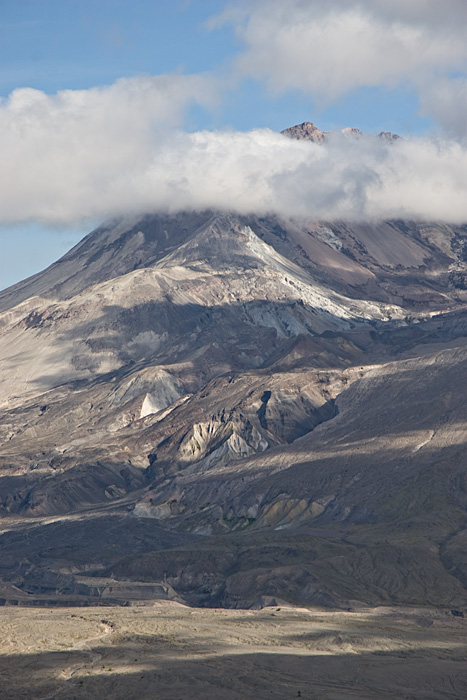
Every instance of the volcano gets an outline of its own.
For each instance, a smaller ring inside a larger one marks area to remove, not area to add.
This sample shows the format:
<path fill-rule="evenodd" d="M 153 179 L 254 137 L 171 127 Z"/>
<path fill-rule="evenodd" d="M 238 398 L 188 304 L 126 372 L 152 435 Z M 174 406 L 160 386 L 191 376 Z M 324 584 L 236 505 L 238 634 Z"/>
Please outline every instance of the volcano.
<path fill-rule="evenodd" d="M 252 607 L 274 600 L 349 608 L 354 603 L 467 606 L 466 508 L 467 226 L 401 220 L 370 223 L 308 221 L 211 211 L 124 217 L 106 222 L 46 270 L 0 293 L 0 595 L 4 602 L 54 604 L 125 603 L 164 597 L 200 606 Z"/>

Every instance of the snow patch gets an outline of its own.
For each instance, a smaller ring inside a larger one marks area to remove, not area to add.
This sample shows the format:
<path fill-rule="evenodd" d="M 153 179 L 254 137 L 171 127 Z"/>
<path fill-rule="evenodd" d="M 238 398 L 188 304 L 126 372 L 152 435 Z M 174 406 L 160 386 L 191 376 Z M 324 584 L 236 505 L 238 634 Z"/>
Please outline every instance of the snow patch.
<path fill-rule="evenodd" d="M 143 401 L 140 414 L 140 418 L 156 413 L 168 407 L 169 406 L 180 397 L 178 393 L 174 387 L 163 387 L 165 388 L 157 393 L 147 393 Z"/>
<path fill-rule="evenodd" d="M 167 408 L 181 397 L 184 392 L 178 381 L 167 372 L 161 372 L 160 376 L 155 380 L 151 391 L 146 394 L 141 407 L 140 418 L 156 413 Z"/>

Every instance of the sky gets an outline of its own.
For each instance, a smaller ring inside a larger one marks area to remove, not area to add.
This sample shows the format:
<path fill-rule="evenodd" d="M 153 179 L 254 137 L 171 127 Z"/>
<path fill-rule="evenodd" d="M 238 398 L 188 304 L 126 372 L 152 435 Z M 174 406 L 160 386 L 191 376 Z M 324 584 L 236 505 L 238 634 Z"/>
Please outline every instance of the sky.
<path fill-rule="evenodd" d="M 62 255 L 103 219 L 119 214 L 217 207 L 247 213 L 272 213 L 316 219 L 377 220 L 383 218 L 405 218 L 467 222 L 467 2 L 463 0 L 283 0 L 81 0 L 0 0 L 0 290 L 40 270 Z M 307 120 L 332 133 L 324 146 L 285 139 L 279 131 Z M 376 136 L 383 130 L 403 136 L 396 144 L 384 142 Z M 357 127 L 364 135 L 355 139 L 339 132 L 346 127 Z"/>

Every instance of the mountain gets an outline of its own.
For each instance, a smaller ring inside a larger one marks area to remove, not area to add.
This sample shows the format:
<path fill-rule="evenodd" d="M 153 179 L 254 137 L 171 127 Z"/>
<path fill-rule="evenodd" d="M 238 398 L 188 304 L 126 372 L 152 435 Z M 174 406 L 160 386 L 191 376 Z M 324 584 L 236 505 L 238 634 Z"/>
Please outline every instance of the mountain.
<path fill-rule="evenodd" d="M 207 211 L 117 219 L 100 226 L 48 269 L 0 293 L 0 598 L 11 603 L 121 602 L 165 596 L 197 605 L 252 606 L 277 598 L 295 603 L 340 606 L 393 603 L 467 606 L 466 508 L 467 496 L 465 456 L 467 415 L 464 380 L 467 357 L 467 227 L 434 222 L 390 221 L 378 223 L 318 222 Z"/>
<path fill-rule="evenodd" d="M 295 140 L 304 140 L 311 141 L 318 144 L 322 144 L 326 141 L 327 137 L 330 132 L 323 132 L 311 122 L 303 122 L 302 124 L 296 125 L 283 130 L 281 133 L 286 136 Z M 386 131 L 378 133 L 378 137 L 386 141 L 392 142 L 397 140 L 401 137 L 391 132 Z M 356 128 L 347 127 L 341 130 L 341 133 L 349 137 L 358 137 L 362 135 L 362 132 Z"/>

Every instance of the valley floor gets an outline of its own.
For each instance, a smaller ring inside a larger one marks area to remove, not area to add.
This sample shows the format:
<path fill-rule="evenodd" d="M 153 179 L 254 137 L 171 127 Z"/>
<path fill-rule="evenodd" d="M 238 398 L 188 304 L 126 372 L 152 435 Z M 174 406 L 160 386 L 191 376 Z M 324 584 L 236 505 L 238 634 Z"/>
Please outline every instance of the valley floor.
<path fill-rule="evenodd" d="M 298 608 L 280 605 L 259 610 L 193 609 L 170 601 L 157 601 L 152 606 L 136 607 L 46 608 L 0 607 L 0 693 L 2 700 L 148 699 L 169 700 L 195 699 L 236 700 L 252 698 L 334 700 L 355 699 L 460 700 L 467 697 L 467 618 L 452 615 L 451 611 L 428 608 L 361 608 L 351 612 Z"/>

